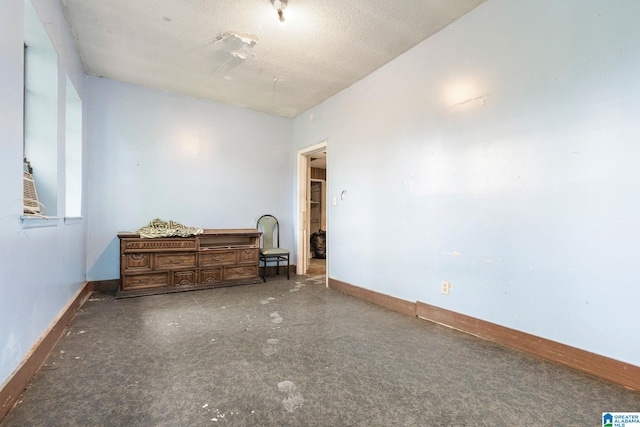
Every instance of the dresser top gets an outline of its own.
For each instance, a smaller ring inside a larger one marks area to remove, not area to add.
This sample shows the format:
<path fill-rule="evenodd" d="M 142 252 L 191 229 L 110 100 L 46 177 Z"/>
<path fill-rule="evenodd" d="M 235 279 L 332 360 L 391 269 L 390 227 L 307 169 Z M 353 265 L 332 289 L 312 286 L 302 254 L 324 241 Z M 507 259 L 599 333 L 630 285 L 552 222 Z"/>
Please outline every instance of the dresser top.
<path fill-rule="evenodd" d="M 217 236 L 260 236 L 262 233 L 257 229 L 249 228 L 244 229 L 204 229 L 204 233 L 192 236 L 186 238 L 202 237 Z M 139 233 L 122 231 L 117 233 L 118 238 L 140 238 Z M 183 237 L 169 237 L 174 238 L 180 239 Z"/>

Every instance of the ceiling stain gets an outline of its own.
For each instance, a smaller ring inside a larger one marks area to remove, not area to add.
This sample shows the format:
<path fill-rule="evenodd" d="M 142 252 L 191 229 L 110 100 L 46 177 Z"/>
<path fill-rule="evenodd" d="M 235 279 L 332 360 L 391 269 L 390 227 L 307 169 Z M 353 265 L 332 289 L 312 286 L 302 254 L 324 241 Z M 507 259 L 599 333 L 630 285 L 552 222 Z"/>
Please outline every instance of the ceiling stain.
<path fill-rule="evenodd" d="M 260 6 L 252 6 L 253 1 L 161 0 L 61 0 L 65 15 L 87 74 L 236 106 L 241 105 L 249 109 L 291 118 L 315 106 L 361 79 L 469 12 L 486 0 L 427 0 L 400 2 L 377 0 L 358 0 L 351 2 L 335 0 L 293 2 L 287 10 L 286 25 L 280 24 L 269 1 L 261 0 Z M 276 82 L 274 95 L 274 76 L 279 76 Z"/>
<path fill-rule="evenodd" d="M 220 74 L 224 75 L 225 80 L 229 80 L 233 77 L 228 75 L 231 70 L 242 64 L 247 60 L 255 56 L 251 49 L 258 43 L 258 37 L 254 35 L 249 35 L 232 32 L 226 32 L 218 35 L 213 42 L 214 47 L 210 55 L 210 59 L 215 68 L 214 74 Z"/>
<path fill-rule="evenodd" d="M 220 44 L 222 49 L 233 57 L 245 60 L 255 55 L 250 50 L 258 43 L 258 37 L 254 35 L 246 35 L 233 32 L 226 32 L 217 36 L 214 42 L 216 44 Z"/>

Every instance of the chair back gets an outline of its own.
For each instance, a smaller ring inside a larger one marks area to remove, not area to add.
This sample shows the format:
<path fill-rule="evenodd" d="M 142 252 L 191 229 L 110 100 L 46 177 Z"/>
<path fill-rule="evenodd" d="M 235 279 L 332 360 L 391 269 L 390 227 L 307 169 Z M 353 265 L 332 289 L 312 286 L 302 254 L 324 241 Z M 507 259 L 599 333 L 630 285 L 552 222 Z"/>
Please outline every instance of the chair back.
<path fill-rule="evenodd" d="M 267 249 L 279 247 L 279 227 L 278 220 L 272 215 L 262 215 L 258 220 L 257 224 L 257 228 L 262 231 L 262 239 L 263 245 L 262 247 Z"/>

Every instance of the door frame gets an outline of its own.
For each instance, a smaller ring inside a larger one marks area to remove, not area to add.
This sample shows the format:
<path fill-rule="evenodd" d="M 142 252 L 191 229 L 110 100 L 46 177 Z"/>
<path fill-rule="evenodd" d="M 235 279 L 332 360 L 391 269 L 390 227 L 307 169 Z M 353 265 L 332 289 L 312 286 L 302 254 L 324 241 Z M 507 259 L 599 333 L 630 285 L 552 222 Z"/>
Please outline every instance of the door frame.
<path fill-rule="evenodd" d="M 310 168 L 310 158 L 313 153 L 327 150 L 327 140 L 303 149 L 298 150 L 297 161 L 298 168 L 296 218 L 297 244 L 296 242 L 297 251 L 296 270 L 297 274 L 303 275 L 307 273 L 309 260 L 308 255 L 310 252 L 310 220 L 309 216 L 310 210 Z M 325 275 L 328 284 L 328 254 L 327 257 L 327 274 Z M 326 213 L 327 207 L 325 199 L 323 206 Z M 327 222 L 329 221 L 327 212 Z"/>

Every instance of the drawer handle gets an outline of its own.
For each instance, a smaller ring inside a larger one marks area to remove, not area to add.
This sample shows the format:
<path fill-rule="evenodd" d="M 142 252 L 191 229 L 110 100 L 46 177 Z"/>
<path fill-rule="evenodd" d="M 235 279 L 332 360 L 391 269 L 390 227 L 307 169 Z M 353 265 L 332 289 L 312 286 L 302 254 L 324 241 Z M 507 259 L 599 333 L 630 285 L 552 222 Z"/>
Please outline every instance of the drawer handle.
<path fill-rule="evenodd" d="M 145 255 L 146 254 L 133 254 L 131 255 L 130 255 L 132 259 L 137 261 L 142 260 Z"/>

